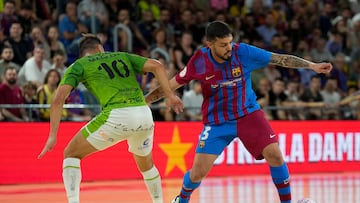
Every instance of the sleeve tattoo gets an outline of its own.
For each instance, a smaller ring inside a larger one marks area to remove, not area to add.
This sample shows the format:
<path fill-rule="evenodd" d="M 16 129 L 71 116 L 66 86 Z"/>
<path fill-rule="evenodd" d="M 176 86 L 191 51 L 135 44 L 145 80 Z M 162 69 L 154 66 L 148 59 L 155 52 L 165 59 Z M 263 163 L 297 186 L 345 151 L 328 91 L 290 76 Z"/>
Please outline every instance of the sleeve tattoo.
<path fill-rule="evenodd" d="M 286 67 L 295 67 L 293 68 L 308 67 L 312 63 L 308 61 L 299 57 L 292 55 L 281 54 L 277 54 L 273 53 L 270 60 L 270 63 L 276 65 Z"/>

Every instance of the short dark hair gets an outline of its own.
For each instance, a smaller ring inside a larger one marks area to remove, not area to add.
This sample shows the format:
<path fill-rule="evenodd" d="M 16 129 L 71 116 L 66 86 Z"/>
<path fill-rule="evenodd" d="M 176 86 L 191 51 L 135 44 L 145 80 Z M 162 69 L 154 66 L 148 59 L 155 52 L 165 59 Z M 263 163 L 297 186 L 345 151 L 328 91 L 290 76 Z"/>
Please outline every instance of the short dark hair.
<path fill-rule="evenodd" d="M 48 82 L 49 76 L 50 78 L 50 74 L 54 72 L 58 76 L 59 80 L 57 83 L 57 87 L 58 86 L 61 80 L 61 74 L 55 69 L 50 69 L 46 74 L 44 80 L 44 84 L 47 84 Z"/>
<path fill-rule="evenodd" d="M 101 45 L 101 42 L 99 38 L 92 34 L 83 34 L 83 36 L 80 42 L 79 48 L 80 56 L 83 56 L 85 51 L 90 49 L 94 49 L 99 45 Z"/>
<path fill-rule="evenodd" d="M 12 46 L 10 45 L 4 45 L 1 49 L 1 53 L 0 51 L 1 55 L 5 49 L 9 49 L 13 50 Z"/>
<path fill-rule="evenodd" d="M 8 70 L 15 70 L 16 72 L 17 73 L 18 73 L 17 69 L 15 67 L 11 65 L 9 65 L 5 66 L 5 67 L 3 75 L 5 76 Z"/>
<path fill-rule="evenodd" d="M 213 41 L 217 39 L 215 38 L 223 38 L 228 36 L 232 34 L 232 32 L 229 26 L 225 22 L 219 21 L 214 21 L 210 23 L 209 23 L 206 28 L 206 39 L 209 41 Z"/>
<path fill-rule="evenodd" d="M 64 51 L 60 49 L 58 49 L 54 51 L 53 56 L 59 55 L 65 57 L 65 55 L 66 55 Z"/>

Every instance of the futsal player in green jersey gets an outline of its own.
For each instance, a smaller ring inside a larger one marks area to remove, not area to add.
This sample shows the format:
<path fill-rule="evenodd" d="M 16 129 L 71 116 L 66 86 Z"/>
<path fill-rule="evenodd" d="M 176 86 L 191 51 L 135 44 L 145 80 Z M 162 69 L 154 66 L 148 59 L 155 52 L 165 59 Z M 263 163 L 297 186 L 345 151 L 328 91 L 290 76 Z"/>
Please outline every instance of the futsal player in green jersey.
<path fill-rule="evenodd" d="M 153 162 L 152 153 L 154 126 L 151 110 L 146 103 L 141 89 L 136 79 L 136 74 L 142 74 L 146 72 L 152 72 L 158 80 L 166 95 L 166 101 L 167 107 L 171 108 L 177 113 L 182 112 L 183 108 L 182 102 L 170 88 L 164 66 L 158 61 L 123 52 L 105 52 L 99 39 L 93 35 L 85 35 L 80 43 L 80 52 L 81 58 L 77 60 L 67 69 L 58 89 L 50 110 L 50 130 L 47 141 L 38 158 L 41 158 L 56 145 L 57 136 L 63 105 L 70 92 L 81 82 L 97 97 L 102 107 L 102 112 L 81 128 L 79 132 L 71 139 L 64 151 L 63 170 L 63 181 L 69 203 L 79 203 L 79 196 L 81 177 L 80 160 L 92 153 L 106 149 L 122 141 L 127 140 L 129 146 L 128 150 L 132 153 L 136 163 L 143 177 L 148 190 L 154 203 L 163 203 L 162 194 L 161 179 L 158 171 Z"/>

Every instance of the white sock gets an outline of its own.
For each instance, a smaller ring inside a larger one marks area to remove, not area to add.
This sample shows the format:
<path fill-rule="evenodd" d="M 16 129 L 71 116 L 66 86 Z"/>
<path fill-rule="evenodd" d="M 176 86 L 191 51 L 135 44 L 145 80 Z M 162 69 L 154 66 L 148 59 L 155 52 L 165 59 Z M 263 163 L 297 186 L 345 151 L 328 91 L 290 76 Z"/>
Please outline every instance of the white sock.
<path fill-rule="evenodd" d="M 143 172 L 142 173 L 145 184 L 151 196 L 153 203 L 163 203 L 162 191 L 161 178 L 159 173 L 156 167 L 154 165 L 150 170 Z"/>
<path fill-rule="evenodd" d="M 68 202 L 71 203 L 79 203 L 80 201 L 79 195 L 80 189 L 81 176 L 80 159 L 74 158 L 65 158 L 63 161 L 63 181 L 65 188 L 67 196 Z"/>

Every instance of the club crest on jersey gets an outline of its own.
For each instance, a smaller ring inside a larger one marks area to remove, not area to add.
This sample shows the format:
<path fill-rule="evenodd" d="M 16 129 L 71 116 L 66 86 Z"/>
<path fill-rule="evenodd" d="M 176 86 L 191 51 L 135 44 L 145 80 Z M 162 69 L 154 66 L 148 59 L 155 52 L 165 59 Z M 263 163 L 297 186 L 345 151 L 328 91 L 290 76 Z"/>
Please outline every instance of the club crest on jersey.
<path fill-rule="evenodd" d="M 199 143 L 199 147 L 202 148 L 206 147 L 205 146 L 205 142 L 204 141 L 200 141 Z"/>
<path fill-rule="evenodd" d="M 239 67 L 235 67 L 237 68 L 233 68 L 232 71 L 232 76 L 235 77 L 239 77 L 241 74 L 241 68 Z"/>

